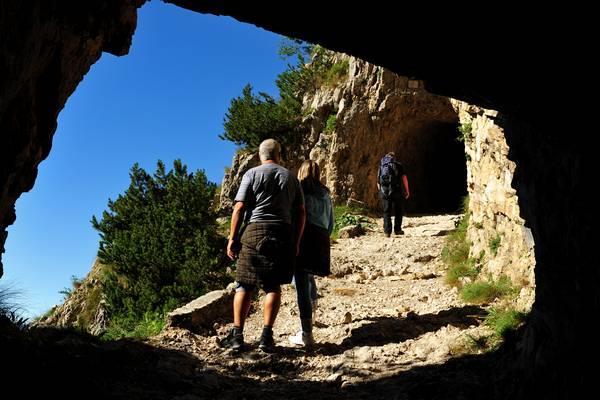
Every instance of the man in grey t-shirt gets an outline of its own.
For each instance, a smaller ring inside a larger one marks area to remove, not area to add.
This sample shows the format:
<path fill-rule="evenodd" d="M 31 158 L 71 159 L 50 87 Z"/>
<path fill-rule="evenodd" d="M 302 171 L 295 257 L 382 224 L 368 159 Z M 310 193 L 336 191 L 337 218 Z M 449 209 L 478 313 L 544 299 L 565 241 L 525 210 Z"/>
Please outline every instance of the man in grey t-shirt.
<path fill-rule="evenodd" d="M 288 170 L 274 162 L 268 161 L 257 167 L 251 169 L 245 173 L 235 199 L 236 204 L 243 203 L 246 210 L 247 222 L 282 222 L 288 224 L 292 224 L 292 211 L 297 210 L 300 205 L 304 203 L 302 191 L 297 178 Z"/>
<path fill-rule="evenodd" d="M 232 260 L 236 258 L 240 244 L 239 256 L 236 265 L 236 276 L 237 286 L 233 304 L 234 326 L 227 337 L 221 341 L 221 346 L 239 350 L 243 345 L 243 327 L 250 307 L 252 294 L 258 286 L 266 292 L 263 314 L 264 318 L 264 326 L 260 341 L 259 348 L 267 352 L 274 347 L 272 328 L 279 309 L 281 298 L 280 284 L 290 283 L 292 279 L 294 264 L 305 223 L 304 197 L 298 180 L 292 173 L 278 164 L 280 160 L 280 144 L 272 139 L 267 139 L 260 144 L 259 151 L 261 165 L 246 172 L 236 197 L 232 218 L 227 253 Z M 239 233 L 244 213 L 248 224 L 240 239 Z"/>

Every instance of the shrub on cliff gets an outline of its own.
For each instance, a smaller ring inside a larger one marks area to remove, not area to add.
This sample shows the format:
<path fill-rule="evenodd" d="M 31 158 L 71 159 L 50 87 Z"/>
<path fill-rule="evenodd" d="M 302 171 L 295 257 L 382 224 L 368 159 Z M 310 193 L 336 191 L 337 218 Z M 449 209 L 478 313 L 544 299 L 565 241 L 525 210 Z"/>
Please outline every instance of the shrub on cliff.
<path fill-rule="evenodd" d="M 295 109 L 286 107 L 284 103 L 276 101 L 268 94 L 260 92 L 256 96 L 252 91 L 252 86 L 248 84 L 244 87 L 241 96 L 232 99 L 224 121 L 224 133 L 219 136 L 221 139 L 228 140 L 249 149 L 256 149 L 264 139 L 274 138 L 284 145 L 294 145 L 297 139 L 296 126 L 299 121 Z"/>
<path fill-rule="evenodd" d="M 334 62 L 334 53 L 318 45 L 313 45 L 297 40 L 288 39 L 281 44 L 279 51 L 280 56 L 288 61 L 287 69 L 277 76 L 276 82 L 279 92 L 278 100 L 267 94 L 260 92 L 256 96 L 252 91 L 250 83 L 244 87 L 240 96 L 233 99 L 224 119 L 224 131 L 219 137 L 224 140 L 229 140 L 249 150 L 255 150 L 264 139 L 275 138 L 286 147 L 295 148 L 301 142 L 300 125 L 303 117 L 302 112 L 302 101 L 305 94 L 314 92 L 323 86 L 334 86 L 342 81 L 348 70 L 348 60 Z"/>

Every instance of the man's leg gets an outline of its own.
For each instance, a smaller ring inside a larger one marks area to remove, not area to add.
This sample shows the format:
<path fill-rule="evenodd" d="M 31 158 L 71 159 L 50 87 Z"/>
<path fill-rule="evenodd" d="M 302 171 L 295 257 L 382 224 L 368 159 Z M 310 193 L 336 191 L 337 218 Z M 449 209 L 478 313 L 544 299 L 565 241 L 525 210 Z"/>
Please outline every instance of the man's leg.
<path fill-rule="evenodd" d="M 266 294 L 263 313 L 263 319 L 264 325 L 259 344 L 259 348 L 264 351 L 271 351 L 275 346 L 272 329 L 278 313 L 281 301 L 281 290 L 279 286 L 271 287 L 264 287 Z"/>
<path fill-rule="evenodd" d="M 243 329 L 251 304 L 251 301 L 253 292 L 238 288 L 236 291 L 233 302 L 233 306 L 234 326 Z"/>
<path fill-rule="evenodd" d="M 391 234 L 392 230 L 391 211 L 392 203 L 391 199 L 388 199 L 382 198 L 383 206 L 383 225 L 384 233 L 388 236 Z"/>
<path fill-rule="evenodd" d="M 281 301 L 281 294 L 280 290 L 278 291 L 271 291 L 266 293 L 263 315 L 264 323 L 265 326 L 273 326 L 277 316 L 279 309 Z"/>
<path fill-rule="evenodd" d="M 403 233 L 402 226 L 403 213 L 402 206 L 402 198 L 398 198 L 394 200 L 394 215 L 395 213 L 394 222 L 394 230 L 395 234 L 398 234 Z"/>
<path fill-rule="evenodd" d="M 250 308 L 253 291 L 253 287 L 239 283 L 234 296 L 233 306 L 234 325 L 227 337 L 220 342 L 220 346 L 231 348 L 235 350 L 239 350 L 244 346 L 243 331 L 245 322 Z"/>

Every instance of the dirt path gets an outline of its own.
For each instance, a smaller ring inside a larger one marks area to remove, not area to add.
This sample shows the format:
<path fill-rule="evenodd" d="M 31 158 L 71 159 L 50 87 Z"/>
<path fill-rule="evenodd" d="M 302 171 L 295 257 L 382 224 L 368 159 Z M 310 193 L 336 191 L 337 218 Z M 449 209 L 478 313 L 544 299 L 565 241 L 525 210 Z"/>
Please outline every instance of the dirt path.
<path fill-rule="evenodd" d="M 453 229 L 458 215 L 406 218 L 404 225 L 405 235 L 386 238 L 380 228 L 381 222 L 364 236 L 352 239 L 340 239 L 332 248 L 332 276 L 316 279 L 320 295 L 314 332 L 317 345 L 314 351 L 306 352 L 289 344 L 286 338 L 299 330 L 299 320 L 294 289 L 290 284 L 283 288 L 282 305 L 274 330 L 278 349 L 274 354 L 261 353 L 255 345 L 262 328 L 261 297 L 254 305 L 245 328 L 245 340 L 252 345 L 249 350 L 240 354 L 218 348 L 215 337 L 195 335 L 185 330 L 169 329 L 150 342 L 161 349 L 184 351 L 199 361 L 198 371 L 224 378 L 240 378 L 249 385 L 244 390 L 251 399 L 254 388 L 263 392 L 269 387 L 280 388 L 283 383 L 298 382 L 290 396 L 301 395 L 303 390 L 318 390 L 322 397 L 335 396 L 336 390 L 365 389 L 360 392 L 368 396 L 369 384 L 400 376 L 408 370 L 441 364 L 464 352 L 467 336 L 480 337 L 486 329 L 480 325 L 485 312 L 481 308 L 465 305 L 458 298 L 456 289 L 452 289 L 443 282 L 443 269 L 440 258 L 445 233 Z M 229 324 L 215 325 L 220 337 L 225 335 Z"/>

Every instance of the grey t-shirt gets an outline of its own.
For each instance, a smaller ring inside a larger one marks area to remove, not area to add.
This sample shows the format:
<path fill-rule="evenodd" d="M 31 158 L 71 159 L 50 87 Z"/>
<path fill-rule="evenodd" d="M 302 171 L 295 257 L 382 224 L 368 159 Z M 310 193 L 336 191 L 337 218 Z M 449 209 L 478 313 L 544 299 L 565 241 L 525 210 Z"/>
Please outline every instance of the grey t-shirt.
<path fill-rule="evenodd" d="M 292 211 L 297 209 L 300 205 L 304 205 L 304 199 L 301 187 L 297 179 L 290 171 L 275 163 L 267 163 L 251 169 L 244 174 L 241 184 L 234 201 L 243 201 L 247 209 L 246 220 L 253 222 L 269 221 L 276 222 L 292 223 Z"/>

